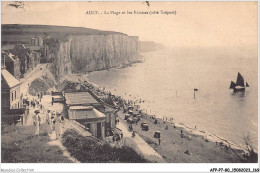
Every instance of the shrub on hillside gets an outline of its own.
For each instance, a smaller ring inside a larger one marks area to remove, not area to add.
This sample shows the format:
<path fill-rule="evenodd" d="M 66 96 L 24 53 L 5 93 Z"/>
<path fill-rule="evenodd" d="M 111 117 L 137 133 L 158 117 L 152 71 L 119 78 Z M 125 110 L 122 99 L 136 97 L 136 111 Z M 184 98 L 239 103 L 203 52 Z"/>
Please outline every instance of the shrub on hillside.
<path fill-rule="evenodd" d="M 126 146 L 120 147 L 122 148 L 114 147 L 113 147 L 106 143 L 105 144 L 101 143 L 98 142 L 90 137 L 84 137 L 77 133 L 76 131 L 72 130 L 67 130 L 63 135 L 63 144 L 74 157 L 81 162 L 86 163 L 88 162 L 93 163 L 115 162 L 132 163 L 142 163 L 149 162 L 135 152 L 132 148 Z"/>
<path fill-rule="evenodd" d="M 41 77 L 34 80 L 30 85 L 29 90 L 28 90 L 30 94 L 34 96 L 38 94 L 36 93 L 43 92 L 41 93 L 45 92 L 50 88 L 54 86 L 55 86 L 55 81 L 54 81 L 55 79 L 50 77 L 47 75 L 42 75 Z"/>

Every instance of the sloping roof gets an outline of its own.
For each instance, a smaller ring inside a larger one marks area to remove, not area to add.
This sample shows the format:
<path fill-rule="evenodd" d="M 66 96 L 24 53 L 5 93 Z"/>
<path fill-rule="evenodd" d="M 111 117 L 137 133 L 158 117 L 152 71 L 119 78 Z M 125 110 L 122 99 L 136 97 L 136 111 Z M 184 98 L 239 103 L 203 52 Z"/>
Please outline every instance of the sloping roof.
<path fill-rule="evenodd" d="M 10 89 L 11 88 L 12 88 L 17 85 L 21 83 L 11 74 L 5 69 L 2 69 L 1 72 L 2 80 L 4 80 Z"/>
<path fill-rule="evenodd" d="M 71 93 L 65 93 L 66 104 L 68 105 L 72 105 L 89 104 L 98 103 L 98 101 L 88 92 L 73 92 Z"/>
<path fill-rule="evenodd" d="M 70 106 L 70 110 L 77 110 L 79 111 L 78 112 L 74 114 L 70 114 L 69 117 L 70 115 L 69 119 L 85 119 L 87 120 L 85 121 L 89 122 L 96 121 L 104 119 L 106 119 L 106 115 L 98 111 L 98 110 L 91 106 Z M 86 115 L 87 115 L 87 119 L 86 119 Z M 82 110 L 82 112 L 80 111 L 79 110 Z"/>

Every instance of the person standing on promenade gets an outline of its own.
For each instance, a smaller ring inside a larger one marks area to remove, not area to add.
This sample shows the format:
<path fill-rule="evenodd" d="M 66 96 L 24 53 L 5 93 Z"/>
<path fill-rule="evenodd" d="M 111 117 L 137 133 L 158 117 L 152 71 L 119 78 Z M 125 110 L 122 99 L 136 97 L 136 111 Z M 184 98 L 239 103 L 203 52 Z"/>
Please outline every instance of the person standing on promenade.
<path fill-rule="evenodd" d="M 62 128 L 64 128 L 64 116 L 62 114 L 61 117 Z"/>
<path fill-rule="evenodd" d="M 36 137 L 39 136 L 40 128 L 40 118 L 38 114 L 41 112 L 39 110 L 35 110 L 35 113 L 33 117 L 35 129 L 35 135 Z"/>
<path fill-rule="evenodd" d="M 159 146 L 161 142 L 161 139 L 159 137 L 158 140 Z"/>
<path fill-rule="evenodd" d="M 35 108 L 35 101 L 33 99 L 32 104 L 33 108 Z"/>
<path fill-rule="evenodd" d="M 52 125 L 52 129 L 55 127 L 53 127 L 55 123 L 56 112 L 54 111 L 49 112 L 51 113 L 51 117 Z"/>
<path fill-rule="evenodd" d="M 61 135 L 61 124 L 62 122 L 60 114 L 61 116 L 61 114 L 57 112 L 56 115 L 57 115 L 54 121 L 55 121 L 55 125 L 56 139 L 59 139 Z"/>
<path fill-rule="evenodd" d="M 53 123 L 52 116 L 50 110 L 48 110 L 46 115 L 47 129 L 47 130 L 49 137 L 53 129 Z"/>
<path fill-rule="evenodd" d="M 123 132 L 120 134 L 122 146 L 124 143 L 123 139 L 124 141 L 123 136 Z"/>

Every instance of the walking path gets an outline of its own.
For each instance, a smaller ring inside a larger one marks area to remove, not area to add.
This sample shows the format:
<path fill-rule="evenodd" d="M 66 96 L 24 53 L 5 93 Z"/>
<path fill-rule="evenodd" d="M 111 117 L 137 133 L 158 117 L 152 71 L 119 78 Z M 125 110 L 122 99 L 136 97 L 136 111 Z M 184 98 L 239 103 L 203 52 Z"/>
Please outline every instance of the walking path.
<path fill-rule="evenodd" d="M 20 80 L 21 84 L 21 85 L 20 89 L 24 96 L 30 100 L 37 99 L 42 106 L 42 109 L 40 109 L 40 106 L 36 104 L 34 108 L 30 103 L 29 110 L 29 114 L 26 116 L 24 116 L 25 120 L 23 125 L 29 125 L 27 126 L 33 125 L 33 117 L 35 109 L 40 111 L 39 117 L 40 115 L 41 119 L 40 124 L 44 126 L 46 122 L 46 117 L 47 111 L 48 109 L 54 111 L 61 112 L 61 114 L 64 110 L 64 105 L 55 103 L 55 105 L 51 105 L 52 96 L 48 95 L 44 95 L 42 99 L 40 99 L 35 96 L 30 95 L 28 91 L 29 84 L 34 80 L 42 75 L 43 72 L 46 67 L 46 64 L 40 64 L 33 70 Z M 53 130 L 50 135 L 50 141 L 47 143 L 50 145 L 56 146 L 60 148 L 63 153 L 63 155 L 73 162 L 74 163 L 80 163 L 79 161 L 72 156 L 70 154 L 67 150 L 63 145 L 61 139 L 56 139 L 56 135 L 55 130 Z M 65 119 L 64 124 L 64 129 L 63 127 L 61 133 L 65 132 L 68 129 L 74 129 L 78 131 L 80 129 L 77 126 Z M 86 133 L 85 133 L 86 136 L 90 134 Z"/>
<path fill-rule="evenodd" d="M 119 115 L 120 120 L 121 120 L 117 127 L 122 130 L 123 134 L 124 144 L 133 148 L 138 153 L 143 156 L 144 156 L 144 158 L 154 163 L 165 163 L 165 161 L 162 157 L 161 155 L 160 155 L 151 147 L 136 133 L 134 134 L 136 134 L 134 138 L 132 136 L 132 132 L 129 131 L 126 124 L 124 122 Z"/>
<path fill-rule="evenodd" d="M 42 72 L 47 70 L 45 70 L 47 65 L 45 64 L 38 64 L 40 65 L 36 65 L 38 66 L 36 67 L 31 71 L 27 74 L 25 74 L 24 78 L 21 78 L 20 81 L 20 92 L 24 94 L 22 95 L 27 95 L 28 89 L 28 84 L 29 84 L 37 78 L 38 78 L 44 73 Z"/>
<path fill-rule="evenodd" d="M 47 144 L 59 147 L 63 153 L 63 155 L 73 162 L 74 163 L 80 163 L 77 159 L 70 155 L 70 154 L 67 150 L 63 145 L 61 139 L 60 137 L 60 139 L 56 139 L 56 135 L 55 131 L 52 131 L 52 132 L 50 136 L 51 141 Z M 62 127 L 61 134 L 62 137 L 63 132 L 67 131 L 66 130 L 66 129 L 70 129 L 72 127 L 68 124 L 66 122 L 63 129 Z"/>

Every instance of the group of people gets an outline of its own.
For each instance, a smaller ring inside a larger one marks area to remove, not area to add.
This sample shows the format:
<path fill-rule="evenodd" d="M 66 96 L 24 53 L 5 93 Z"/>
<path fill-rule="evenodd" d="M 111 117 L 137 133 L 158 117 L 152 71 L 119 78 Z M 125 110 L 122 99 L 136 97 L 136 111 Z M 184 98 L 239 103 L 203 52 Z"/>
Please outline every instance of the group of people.
<path fill-rule="evenodd" d="M 40 135 L 40 129 L 41 129 L 48 133 L 49 137 L 54 130 L 55 130 L 56 135 L 56 139 L 58 139 L 61 137 L 62 129 L 63 127 L 64 129 L 64 117 L 58 112 L 49 110 L 44 108 L 44 107 L 41 103 L 41 99 L 43 98 L 43 94 L 45 93 L 40 92 L 36 94 L 38 98 L 37 99 L 33 98 L 31 101 L 28 97 L 26 98 L 22 98 L 24 106 L 25 108 L 26 106 L 26 115 L 28 115 L 24 118 L 28 119 L 29 111 L 29 106 L 36 108 L 33 115 L 33 122 L 35 135 L 36 137 Z M 39 127 L 43 126 L 42 127 L 42 128 Z"/>
<path fill-rule="evenodd" d="M 119 133 L 121 134 L 114 134 L 112 138 L 114 144 L 115 141 L 116 142 L 121 141 L 122 145 L 123 143 L 123 133 Z"/>
<path fill-rule="evenodd" d="M 61 137 L 62 129 L 65 126 L 63 125 L 64 117 L 60 114 L 62 113 L 56 112 L 50 112 L 52 111 L 48 110 L 46 116 L 44 117 L 40 115 L 40 111 L 39 110 L 35 110 L 33 117 L 33 122 L 35 131 L 35 135 L 36 137 L 39 136 L 40 132 L 40 126 L 42 125 L 46 128 L 42 128 L 48 133 L 49 137 L 55 128 L 56 138 L 57 139 L 59 139 Z"/>
<path fill-rule="evenodd" d="M 33 99 L 29 101 L 29 99 L 27 98 L 23 98 L 23 105 L 26 106 L 32 106 L 33 108 L 40 107 L 42 110 L 42 104 L 41 106 L 40 101 L 38 101 L 38 100 L 33 98 Z"/>

